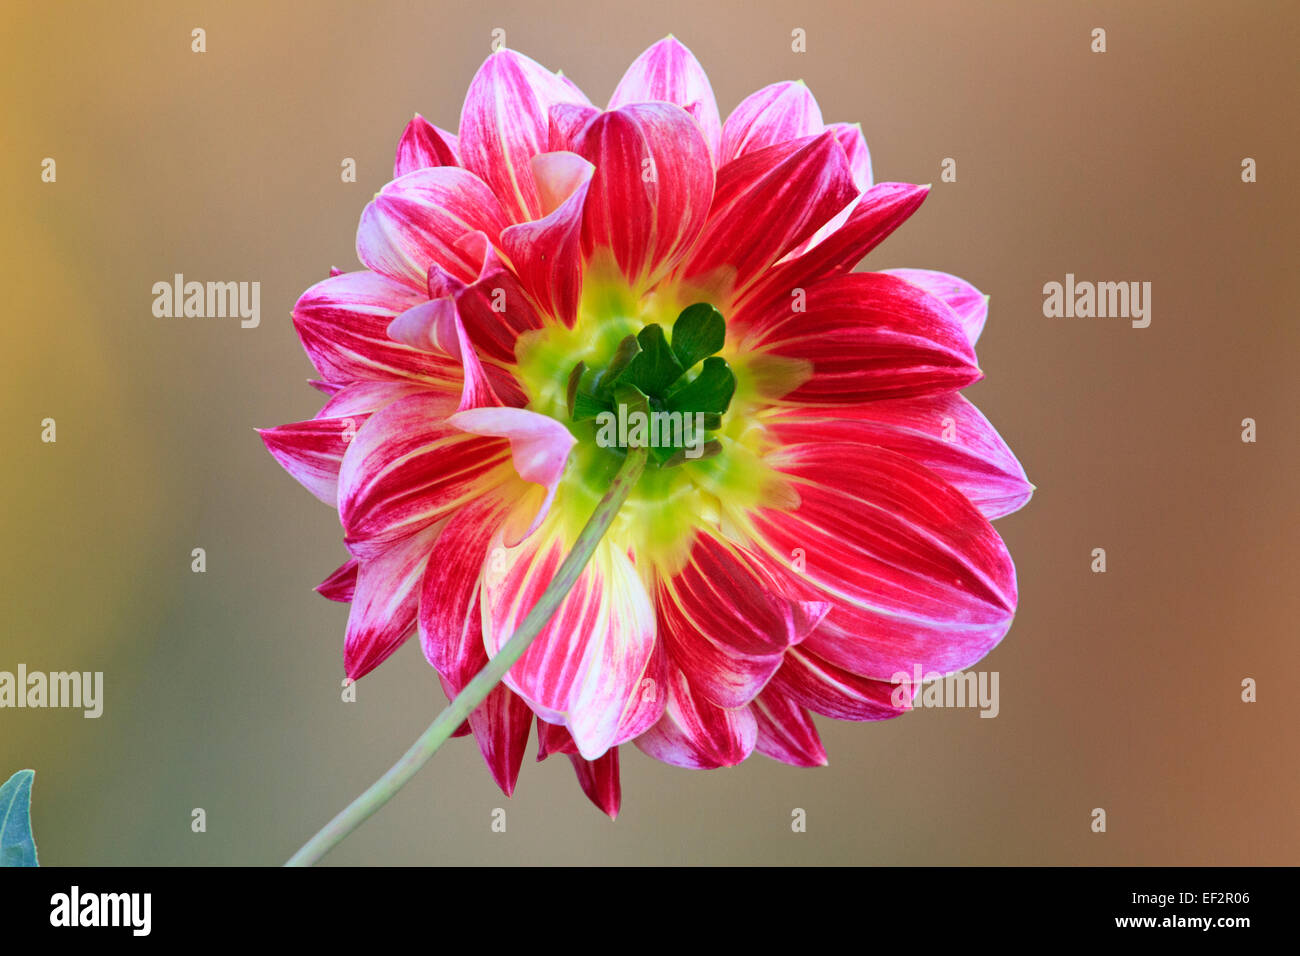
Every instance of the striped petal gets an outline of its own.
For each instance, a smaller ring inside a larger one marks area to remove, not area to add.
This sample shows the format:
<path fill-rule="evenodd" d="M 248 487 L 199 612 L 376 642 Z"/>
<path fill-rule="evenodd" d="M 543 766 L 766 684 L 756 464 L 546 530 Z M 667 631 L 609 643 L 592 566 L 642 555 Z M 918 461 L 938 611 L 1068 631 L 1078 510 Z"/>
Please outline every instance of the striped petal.
<path fill-rule="evenodd" d="M 582 756 L 591 761 L 604 754 L 609 748 L 637 736 L 657 720 L 664 706 L 661 694 L 663 659 L 655 640 L 654 609 L 628 556 L 604 541 L 559 608 L 505 678 L 505 684 L 525 699 L 542 720 L 568 728 Z M 508 548 L 499 535 L 494 546 L 500 548 L 483 575 L 484 639 L 489 655 L 495 656 L 534 606 L 573 544 L 558 531 L 559 523 L 552 521 L 514 548 Z"/>
<path fill-rule="evenodd" d="M 896 683 L 864 677 L 835 666 L 806 647 L 800 647 L 790 652 L 784 665 L 770 684 L 767 693 L 784 696 L 796 705 L 835 719 L 857 721 L 889 719 L 905 713 L 910 707 L 915 691 L 909 680 Z"/>
<path fill-rule="evenodd" d="M 617 819 L 621 804 L 621 789 L 618 747 L 611 747 L 606 753 L 594 760 L 588 760 L 576 754 L 569 755 L 580 785 L 584 793 L 593 804 L 612 819 Z"/>
<path fill-rule="evenodd" d="M 368 381 L 388 382 L 394 379 L 425 383 L 427 387 L 459 392 L 462 376 L 458 363 L 445 356 L 438 356 L 392 340 L 387 331 L 395 316 L 425 301 L 427 296 L 373 272 L 363 271 L 334 276 L 314 285 L 301 296 L 293 311 L 293 323 L 312 363 L 324 380 L 338 386 Z"/>
<path fill-rule="evenodd" d="M 830 609 L 830 603 L 800 599 L 783 572 L 758 555 L 702 531 L 696 537 L 684 568 L 673 577 L 660 581 L 656 596 L 660 629 L 669 657 L 686 675 L 695 693 L 722 707 L 739 708 L 754 698 L 780 666 L 786 649 L 801 641 Z"/>
<path fill-rule="evenodd" d="M 713 157 L 718 157 L 722 133 L 721 121 L 714 93 L 706 73 L 690 50 L 673 37 L 669 36 L 650 47 L 628 68 L 611 98 L 608 109 L 613 110 L 630 104 L 661 101 L 679 105 L 695 120 Z"/>
<path fill-rule="evenodd" d="M 794 766 L 805 767 L 824 766 L 829 762 L 813 721 L 807 710 L 792 698 L 769 688 L 764 690 L 750 705 L 757 724 L 756 750 L 768 757 Z"/>
<path fill-rule="evenodd" d="M 827 125 L 826 129 L 833 133 L 846 154 L 855 185 L 861 192 L 869 189 L 873 183 L 873 174 L 870 153 L 860 124 L 835 123 Z"/>
<path fill-rule="evenodd" d="M 427 290 L 429 266 L 435 263 L 464 282 L 474 281 L 478 264 L 456 242 L 468 233 L 482 231 L 494 242 L 508 222 L 505 212 L 487 184 L 470 172 L 452 165 L 415 170 L 388 183 L 363 211 L 357 235 L 357 250 L 360 260 L 372 270 L 420 291 Z"/>
<path fill-rule="evenodd" d="M 501 404 L 469 338 L 453 300 L 449 298 L 432 299 L 403 313 L 394 320 L 388 330 L 390 337 L 414 347 L 443 352 L 460 363 L 464 375 L 459 408 L 461 410 Z"/>
<path fill-rule="evenodd" d="M 714 171 L 708 148 L 697 125 L 683 109 L 665 102 L 632 105 L 601 114 L 590 122 L 576 138 L 572 149 L 596 167 L 584 208 L 583 249 L 589 259 L 597 252 L 608 257 L 636 291 L 643 291 L 671 269 L 691 248 L 704 225 L 713 194 Z"/>
<path fill-rule="evenodd" d="M 347 561 L 317 586 L 315 590 L 327 599 L 343 603 L 350 603 L 354 598 L 359 568 L 359 562 L 353 557 Z"/>
<path fill-rule="evenodd" d="M 781 303 L 779 311 L 754 323 L 761 331 L 750 335 L 745 353 L 737 362 L 748 365 L 774 357 L 807 369 L 803 381 L 792 390 L 770 396 L 792 402 L 841 405 L 959 390 L 982 377 L 974 353 L 955 315 L 943 302 L 901 279 L 879 273 L 854 273 L 822 281 L 806 288 L 804 299 Z"/>
<path fill-rule="evenodd" d="M 458 312 L 470 339 L 486 359 L 499 365 L 510 366 L 515 362 L 515 342 L 522 333 L 542 327 L 543 321 L 514 271 L 502 261 L 486 234 L 478 232 L 464 236 L 458 245 L 475 265 L 475 277 L 466 284 L 457 286 L 453 293 Z M 499 393 L 508 404 L 515 404 L 507 398 L 509 390 L 503 388 Z"/>
<path fill-rule="evenodd" d="M 488 492 L 509 475 L 509 450 L 505 442 L 470 434 L 446 422 L 455 409 L 454 401 L 441 396 L 421 394 L 399 400 L 371 417 L 357 433 L 344 456 L 339 479 L 339 508 L 347 546 L 354 556 L 364 558 L 378 554 L 399 541 L 452 514 L 460 506 Z"/>
<path fill-rule="evenodd" d="M 463 107 L 460 124 L 460 151 L 465 167 L 485 181 L 500 200 L 511 223 L 523 222 L 541 217 L 542 205 L 530 162 L 533 157 L 549 150 L 549 107 L 562 103 L 591 106 L 575 87 L 520 53 L 503 48 L 487 59 L 473 79 Z"/>
<path fill-rule="evenodd" d="M 819 134 L 825 129 L 820 108 L 804 83 L 787 81 L 770 85 L 752 94 L 740 103 L 728 118 L 723 128 L 719 164 L 723 165 L 756 150 Z"/>
<path fill-rule="evenodd" d="M 690 257 L 677 272 L 685 285 L 703 297 L 720 301 L 741 295 L 745 288 L 857 197 L 846 156 L 831 133 L 753 151 L 719 169 L 716 188 L 706 224 Z"/>
<path fill-rule="evenodd" d="M 873 402 L 854 408 L 831 410 L 809 407 L 779 410 L 767 420 L 781 444 L 818 441 L 849 441 L 886 448 L 905 456 L 934 472 L 966 496 L 989 521 L 1017 510 L 1029 501 L 1034 489 L 1017 459 L 1000 435 L 974 405 L 956 392 L 920 398 Z"/>
<path fill-rule="evenodd" d="M 501 235 L 502 247 L 518 272 L 522 284 L 543 311 L 573 326 L 582 289 L 581 227 L 586 198 L 594 170 L 593 165 L 572 152 L 541 153 L 532 160 L 534 174 L 547 214 L 539 220 L 509 227 Z"/>
<path fill-rule="evenodd" d="M 763 548 L 831 597 L 835 605 L 818 627 L 794 650 L 809 650 L 854 673 L 885 681 L 914 667 L 945 673 L 967 667 L 982 658 L 1009 630 L 1017 600 L 1014 568 L 1005 546 L 990 524 L 961 493 L 915 462 L 887 449 L 843 442 L 820 442 L 786 446 L 768 458 L 789 479 L 799 499 L 797 507 L 761 509 L 754 514 L 755 529 Z M 795 553 L 803 555 L 797 570 L 792 561 Z"/>
<path fill-rule="evenodd" d="M 947 273 L 930 270 L 908 269 L 892 269 L 884 271 L 910 282 L 945 302 L 958 317 L 971 345 L 975 346 L 985 324 L 988 313 L 988 298 L 967 281 Z"/>
<path fill-rule="evenodd" d="M 666 701 L 661 719 L 635 739 L 636 746 L 648 755 L 667 764 L 693 769 L 709 769 L 740 764 L 753 752 L 757 737 L 757 725 L 753 714 L 748 706 L 731 709 L 719 707 L 697 692 L 680 669 L 670 665 L 667 672 Z"/>
<path fill-rule="evenodd" d="M 405 128 L 396 151 L 394 170 L 394 179 L 419 169 L 441 166 L 459 166 L 458 141 L 456 136 L 429 123 L 424 117 L 417 113 Z"/>
<path fill-rule="evenodd" d="M 344 659 L 346 676 L 355 681 L 372 670 L 390 656 L 415 630 L 420 588 L 432 545 L 438 533 L 437 526 L 431 526 L 372 557 L 360 560 L 354 597 L 351 603 L 345 642 Z"/>

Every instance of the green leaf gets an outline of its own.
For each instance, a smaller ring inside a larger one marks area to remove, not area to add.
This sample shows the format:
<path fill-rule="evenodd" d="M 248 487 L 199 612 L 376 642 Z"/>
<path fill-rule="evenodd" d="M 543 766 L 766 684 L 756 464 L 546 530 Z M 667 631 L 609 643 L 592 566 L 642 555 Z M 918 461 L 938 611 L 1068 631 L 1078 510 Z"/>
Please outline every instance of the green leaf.
<path fill-rule="evenodd" d="M 722 314 L 713 306 L 706 303 L 696 303 L 683 310 L 673 325 L 672 334 L 672 349 L 683 369 L 688 370 L 703 359 L 718 352 L 724 344 L 726 327 Z"/>
<path fill-rule="evenodd" d="M 662 327 L 655 323 L 644 327 L 636 337 L 641 350 L 628 365 L 618 381 L 635 386 L 646 395 L 661 395 L 682 376 L 684 370 L 666 341 Z"/>
<path fill-rule="evenodd" d="M 734 375 L 725 360 L 720 357 L 714 356 L 705 359 L 700 372 L 694 380 L 669 394 L 665 402 L 671 410 L 686 412 L 725 413 L 734 394 L 736 384 Z"/>
<path fill-rule="evenodd" d="M 37 853 L 30 821 L 30 802 L 34 771 L 29 769 L 16 772 L 0 789 L 0 866 L 27 867 L 38 866 Z"/>
<path fill-rule="evenodd" d="M 722 452 L 722 443 L 716 440 L 710 440 L 703 445 L 694 456 L 688 456 L 686 448 L 677 449 L 669 456 L 659 462 L 661 468 L 669 468 L 676 467 L 688 461 L 700 461 L 715 457 Z"/>
<path fill-rule="evenodd" d="M 606 397 L 611 394 L 615 385 L 622 374 L 641 351 L 641 347 L 636 336 L 628 335 L 620 343 L 611 362 L 603 371 L 598 373 L 595 382 L 595 391 L 598 397 Z"/>

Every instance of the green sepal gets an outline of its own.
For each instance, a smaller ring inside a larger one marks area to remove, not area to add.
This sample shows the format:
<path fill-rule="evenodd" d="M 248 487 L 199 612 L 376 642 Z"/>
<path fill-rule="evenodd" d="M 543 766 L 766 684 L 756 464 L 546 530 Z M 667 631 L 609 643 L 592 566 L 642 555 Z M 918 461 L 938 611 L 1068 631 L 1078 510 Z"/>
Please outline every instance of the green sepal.
<path fill-rule="evenodd" d="M 715 413 L 719 415 L 726 412 L 735 391 L 736 383 L 734 374 L 725 360 L 716 355 L 704 360 L 701 370 L 694 380 L 670 393 L 665 400 L 667 407 L 675 411 Z"/>
<path fill-rule="evenodd" d="M 701 302 L 689 306 L 680 313 L 672 328 L 672 351 L 683 369 L 688 370 L 703 359 L 716 353 L 724 346 L 726 329 L 724 316 L 710 304 Z"/>
<path fill-rule="evenodd" d="M 635 386 L 647 395 L 661 395 L 684 374 L 684 369 L 666 340 L 662 327 L 657 324 L 651 324 L 644 327 L 636 336 L 640 350 L 627 365 L 618 380 Z"/>

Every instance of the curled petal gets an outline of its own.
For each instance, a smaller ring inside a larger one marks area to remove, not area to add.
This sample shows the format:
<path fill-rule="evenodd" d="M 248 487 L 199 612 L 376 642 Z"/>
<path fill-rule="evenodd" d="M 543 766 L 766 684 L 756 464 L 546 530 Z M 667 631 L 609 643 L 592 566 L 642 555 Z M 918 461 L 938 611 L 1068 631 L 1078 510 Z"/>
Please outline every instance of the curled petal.
<path fill-rule="evenodd" d="M 670 666 L 667 673 L 666 700 L 662 718 L 635 740 L 636 746 L 651 757 L 671 765 L 695 769 L 709 769 L 740 764 L 753 752 L 757 737 L 757 725 L 753 714 L 748 706 L 731 709 L 722 708 L 696 692 L 680 669 Z"/>
<path fill-rule="evenodd" d="M 459 409 L 463 410 L 478 407 L 501 405 L 472 345 L 452 299 L 442 298 L 428 301 L 398 316 L 388 329 L 390 337 L 416 348 L 436 350 L 448 355 L 460 363 L 463 373 L 463 384 Z"/>
<path fill-rule="evenodd" d="M 888 719 L 899 716 L 910 709 L 914 691 L 909 682 L 896 683 L 864 677 L 840 668 L 804 647 L 792 651 L 769 687 L 768 693 L 785 697 L 794 704 L 835 719 L 857 721 Z"/>
<path fill-rule="evenodd" d="M 348 560 L 317 586 L 315 590 L 323 596 L 331 600 L 343 603 L 350 603 L 354 598 L 359 568 L 359 562 L 354 558 Z"/>
<path fill-rule="evenodd" d="M 663 656 L 657 649 L 653 607 L 628 556 L 604 541 L 554 615 L 504 678 L 506 684 L 527 701 L 542 720 L 567 727 L 583 757 L 592 761 L 614 746 L 638 735 L 657 720 L 665 704 L 656 689 L 662 684 Z M 483 575 L 484 637 L 489 656 L 494 656 L 517 629 L 546 588 L 572 544 L 559 531 L 554 521 L 512 549 L 500 539 Z"/>
<path fill-rule="evenodd" d="M 583 129 L 602 112 L 594 107 L 562 102 L 551 107 L 548 112 L 548 149 L 552 152 L 572 150 L 574 142 Z"/>
<path fill-rule="evenodd" d="M 543 322 L 515 272 L 504 263 L 484 233 L 471 233 L 462 238 L 458 244 L 476 264 L 475 279 L 453 292 L 457 309 L 470 339 L 486 359 L 505 365 L 513 365 L 515 342 L 522 333 L 541 327 Z M 500 396 L 510 404 L 515 404 L 506 398 L 509 389 Z"/>
<path fill-rule="evenodd" d="M 417 113 L 405 129 L 397 147 L 394 168 L 394 179 L 419 169 L 440 166 L 460 166 L 457 149 L 458 141 L 456 136 L 429 123 L 424 117 Z"/>
<path fill-rule="evenodd" d="M 500 199 L 511 222 L 521 222 L 541 217 L 542 205 L 529 160 L 549 149 L 549 109 L 559 103 L 591 106 L 575 87 L 522 54 L 502 48 L 486 60 L 471 83 L 462 112 L 460 127 L 460 150 L 465 167 L 479 176 Z"/>
<path fill-rule="evenodd" d="M 553 754 L 577 754 L 577 748 L 571 736 L 563 726 L 548 723 L 538 718 L 537 723 L 538 749 L 537 760 L 540 761 Z"/>
<path fill-rule="evenodd" d="M 609 110 L 637 103 L 660 101 L 672 103 L 681 107 L 696 121 L 713 157 L 718 157 L 722 133 L 721 121 L 714 93 L 706 73 L 688 48 L 670 36 L 651 46 L 628 68 L 610 100 Z"/>
<path fill-rule="evenodd" d="M 820 108 L 804 83 L 787 81 L 770 85 L 752 94 L 740 103 L 728 118 L 722 132 L 719 166 L 753 151 L 822 133 L 825 129 Z"/>
<path fill-rule="evenodd" d="M 759 356 L 772 356 L 807 368 L 806 378 L 792 390 L 770 396 L 792 402 L 843 405 L 961 389 L 982 377 L 973 352 L 955 315 L 944 303 L 901 279 L 878 273 L 854 273 L 825 280 L 806 289 L 804 296 L 774 305 L 772 313 L 753 323 L 744 362 L 751 363 Z"/>
<path fill-rule="evenodd" d="M 363 212 L 357 236 L 357 255 L 368 268 L 421 291 L 427 290 L 430 265 L 437 264 L 462 281 L 474 281 L 478 264 L 456 242 L 468 233 L 481 230 L 494 242 L 508 222 L 505 212 L 487 184 L 472 173 L 458 167 L 444 166 L 416 170 L 388 183 Z"/>
<path fill-rule="evenodd" d="M 910 282 L 945 302 L 958 317 L 971 345 L 975 345 L 987 319 L 989 298 L 968 282 L 958 277 L 938 271 L 913 269 L 892 269 L 884 271 Z"/>
<path fill-rule="evenodd" d="M 591 121 L 576 138 L 572 149 L 596 166 L 584 210 L 583 249 L 589 259 L 598 251 L 609 256 L 634 289 L 645 290 L 677 263 L 693 245 L 705 223 L 713 193 L 713 166 L 704 138 L 695 122 L 679 107 L 664 102 L 628 106 L 602 114 Z"/>
<path fill-rule="evenodd" d="M 547 213 L 542 219 L 506 228 L 501 237 L 502 247 L 516 268 L 523 286 L 542 310 L 572 326 L 575 319 L 582 288 L 581 228 L 586 198 L 594 170 L 593 165 L 572 152 L 543 153 L 533 158 L 534 175 Z"/>
<path fill-rule="evenodd" d="M 833 133 L 846 154 L 855 185 L 861 192 L 870 188 L 873 182 L 872 164 L 869 150 L 860 124 L 836 123 L 827 125 L 826 129 Z"/>

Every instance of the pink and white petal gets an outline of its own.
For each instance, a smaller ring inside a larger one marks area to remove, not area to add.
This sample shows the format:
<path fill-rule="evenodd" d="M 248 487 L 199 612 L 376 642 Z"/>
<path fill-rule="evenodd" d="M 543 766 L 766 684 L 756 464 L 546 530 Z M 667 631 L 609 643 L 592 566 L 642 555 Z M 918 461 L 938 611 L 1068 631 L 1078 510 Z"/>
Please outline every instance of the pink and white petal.
<path fill-rule="evenodd" d="M 782 261 L 760 278 L 738 298 L 739 306 L 734 315 L 728 317 L 728 325 L 743 329 L 759 317 L 775 311 L 788 310 L 796 292 L 830 276 L 849 273 L 867 253 L 887 237 L 918 208 L 928 194 L 930 187 L 896 183 L 881 183 L 870 188 L 856 200 L 843 224 L 799 256 Z"/>
<path fill-rule="evenodd" d="M 636 569 L 626 555 L 605 541 L 600 546 L 559 608 L 504 679 L 507 685 L 525 699 L 542 720 L 568 728 L 582 756 L 592 761 L 614 746 L 638 735 L 656 721 L 663 708 L 662 695 L 654 690 L 662 685 L 663 658 L 656 648 L 654 610 Z M 494 547 L 502 547 L 502 561 L 493 560 L 483 575 L 484 643 L 490 656 L 497 654 L 541 596 L 573 543 L 558 531 L 559 523 L 553 520 L 516 547 L 508 549 L 499 536 Z"/>
<path fill-rule="evenodd" d="M 905 281 L 879 273 L 855 273 L 831 278 L 805 289 L 802 312 L 787 307 L 757 324 L 762 331 L 751 335 L 739 367 L 770 356 L 806 369 L 806 376 L 792 390 L 767 396 L 789 402 L 839 406 L 954 391 L 981 379 L 975 356 L 954 313 L 941 301 Z"/>
<path fill-rule="evenodd" d="M 780 666 L 786 650 L 804 638 L 831 608 L 828 602 L 806 600 L 795 593 L 797 586 L 787 573 L 760 555 L 701 531 L 696 536 L 686 563 L 676 575 L 659 581 L 656 593 L 660 633 L 670 660 L 685 673 L 695 693 L 724 708 L 739 708 L 753 699 Z"/>
<path fill-rule="evenodd" d="M 358 428 L 369 415 L 406 396 L 424 391 L 438 391 L 416 382 L 406 380 L 386 381 L 359 381 L 337 389 L 315 417 L 327 418 L 354 417 Z"/>
<path fill-rule="evenodd" d="M 548 723 L 538 717 L 537 722 L 537 731 L 538 743 L 537 760 L 541 761 L 553 754 L 577 754 L 577 747 L 568 731 L 562 726 Z"/>
<path fill-rule="evenodd" d="M 719 156 L 722 132 L 721 121 L 714 93 L 706 73 L 690 50 L 674 37 L 669 36 L 653 45 L 637 58 L 625 73 L 609 102 L 609 110 L 637 103 L 661 101 L 679 105 L 696 121 L 714 159 Z"/>
<path fill-rule="evenodd" d="M 909 709 L 915 692 L 909 679 L 898 683 L 864 677 L 839 668 L 804 647 L 791 650 L 785 664 L 772 681 L 767 693 L 784 696 L 796 705 L 835 719 L 857 721 L 888 719 L 902 715 Z"/>
<path fill-rule="evenodd" d="M 424 117 L 417 113 L 407 125 L 397 147 L 394 168 L 394 179 L 419 169 L 441 166 L 459 166 L 458 141 L 456 136 L 429 123 Z"/>
<path fill-rule="evenodd" d="M 470 233 L 457 243 L 477 265 L 475 278 L 454 294 L 457 309 L 470 339 L 485 359 L 494 364 L 513 365 L 515 360 L 514 349 L 517 338 L 525 332 L 542 327 L 543 320 L 517 276 L 501 259 L 486 235 L 482 233 Z M 497 392 L 505 400 L 510 403 L 504 394 Z"/>
<path fill-rule="evenodd" d="M 572 149 L 596 166 L 585 204 L 582 243 L 588 260 L 598 253 L 612 258 L 614 264 L 636 291 L 644 291 L 675 266 L 695 242 L 705 224 L 713 195 L 714 169 L 707 145 L 696 123 L 682 108 L 665 102 L 627 106 L 597 116 L 578 134 Z"/>
<path fill-rule="evenodd" d="M 313 365 L 325 380 L 341 386 L 360 382 L 406 380 L 453 394 L 459 391 L 462 375 L 454 361 L 393 341 L 386 332 L 394 317 L 426 300 L 426 295 L 373 272 L 360 271 L 329 278 L 309 288 L 299 299 L 293 311 L 293 321 L 301 341 Z"/>
<path fill-rule="evenodd" d="M 621 786 L 618 747 L 611 747 L 606 753 L 594 760 L 588 760 L 576 754 L 569 755 L 581 788 L 590 801 L 613 820 L 617 818 L 621 804 Z"/>
<path fill-rule="evenodd" d="M 501 235 L 502 247 L 518 272 L 521 283 L 544 313 L 561 319 L 566 325 L 573 326 L 581 296 L 583 269 L 581 242 L 583 211 L 594 168 L 590 163 L 571 152 L 542 153 L 532 159 L 535 177 L 547 215 L 538 220 L 509 227 Z"/>
<path fill-rule="evenodd" d="M 748 706 L 729 709 L 718 706 L 695 690 L 679 667 L 670 666 L 667 673 L 666 704 L 659 721 L 635 739 L 635 745 L 646 754 L 667 764 L 692 769 L 712 769 L 741 763 L 753 752 L 757 737 L 757 725 L 753 714 Z"/>
<path fill-rule="evenodd" d="M 768 463 L 786 476 L 800 500 L 796 507 L 758 509 L 753 516 L 756 535 L 768 553 L 794 570 L 790 555 L 801 552 L 803 578 L 827 594 L 835 605 L 820 625 L 799 645 L 857 674 L 885 681 L 916 666 L 945 673 L 974 664 L 1001 640 L 1010 626 L 1017 602 L 1015 570 L 1005 546 L 990 524 L 961 493 L 913 460 L 883 448 L 845 442 L 825 441 L 786 446 L 769 456 Z"/>
<path fill-rule="evenodd" d="M 415 631 L 420 589 L 431 548 L 439 530 L 437 526 L 431 526 L 372 557 L 360 561 L 354 597 L 351 603 L 345 642 L 344 657 L 346 677 L 353 680 L 359 679 L 389 657 Z"/>
<path fill-rule="evenodd" d="M 892 269 L 884 271 L 914 284 L 947 303 L 958 316 L 972 346 L 976 344 L 984 326 L 988 315 L 988 298 L 967 281 L 947 273 L 930 270 L 910 269 Z"/>
<path fill-rule="evenodd" d="M 452 400 L 425 393 L 401 399 L 366 420 L 345 452 L 339 478 L 340 518 L 346 533 L 345 543 L 353 555 L 364 559 L 380 553 L 399 541 L 452 514 L 457 508 L 487 493 L 509 477 L 509 445 L 504 441 L 469 434 L 446 421 L 455 408 Z"/>
<path fill-rule="evenodd" d="M 780 144 L 746 154 L 718 170 L 716 189 L 706 224 L 691 254 L 677 272 L 684 285 L 710 300 L 729 300 L 739 297 L 751 283 L 833 217 L 857 196 L 845 155 L 832 134 L 828 133 Z M 761 221 L 763 229 L 754 228 Z"/>
<path fill-rule="evenodd" d="M 525 409 L 506 407 L 483 407 L 457 412 L 448 419 L 449 424 L 470 434 L 503 438 L 509 441 L 512 465 L 520 479 L 538 486 L 543 492 L 541 504 L 534 510 L 522 496 L 517 507 L 518 517 L 504 533 L 505 545 L 513 546 L 538 528 L 548 513 L 571 450 L 577 440 L 563 423 Z"/>
<path fill-rule="evenodd" d="M 354 597 L 359 567 L 359 563 L 355 558 L 351 558 L 342 565 L 314 589 L 327 599 L 343 603 L 350 603 Z"/>
<path fill-rule="evenodd" d="M 749 705 L 757 724 L 756 750 L 768 757 L 798 767 L 825 766 L 829 761 L 812 718 L 805 708 L 788 696 L 768 687 Z"/>
<path fill-rule="evenodd" d="M 512 796 L 517 783 L 534 717 L 529 705 L 503 685 L 498 683 L 466 720 L 495 782 L 506 796 Z M 441 677 L 442 686 L 449 700 L 453 699 L 464 686 Z M 480 642 L 478 649 L 481 660 L 480 669 L 488 663 Z M 465 682 L 473 679 L 471 673 Z"/>
<path fill-rule="evenodd" d="M 389 327 L 389 335 L 395 339 L 416 348 L 437 351 L 447 355 L 459 362 L 464 373 L 459 410 L 502 404 L 495 393 L 461 320 L 455 302 L 449 298 L 429 300 L 398 316 Z"/>
<path fill-rule="evenodd" d="M 257 430 L 268 451 L 283 468 L 318 499 L 332 507 L 337 507 L 338 483 L 339 470 L 350 440 L 355 434 L 359 423 L 357 419 L 344 417 L 317 419 Z"/>
<path fill-rule="evenodd" d="M 989 521 L 1010 513 L 1026 504 L 1034 490 L 1018 460 L 995 429 L 973 404 L 956 392 L 917 398 L 873 402 L 851 409 L 804 407 L 776 410 L 767 421 L 779 444 L 819 441 L 848 441 L 883 447 L 906 456 L 941 477 L 968 498 Z"/>
<path fill-rule="evenodd" d="M 478 266 L 456 242 L 469 232 L 482 231 L 494 242 L 508 222 L 505 212 L 487 184 L 472 173 L 450 165 L 416 170 L 388 183 L 363 211 L 357 235 L 357 255 L 368 268 L 422 292 L 427 290 L 430 265 L 436 264 L 466 283 L 475 278 Z"/>
<path fill-rule="evenodd" d="M 822 114 L 816 100 L 802 81 L 787 81 L 770 85 L 752 94 L 740 103 L 727 119 L 722 131 L 719 167 L 751 152 L 790 141 L 821 134 L 825 129 Z"/>
<path fill-rule="evenodd" d="M 511 223 L 539 218 L 543 211 L 530 164 L 532 157 L 549 149 L 549 109 L 561 103 L 591 106 L 575 87 L 522 54 L 504 48 L 488 57 L 472 81 L 463 107 L 460 125 L 460 151 L 465 167 L 483 179 L 502 202 Z"/>

